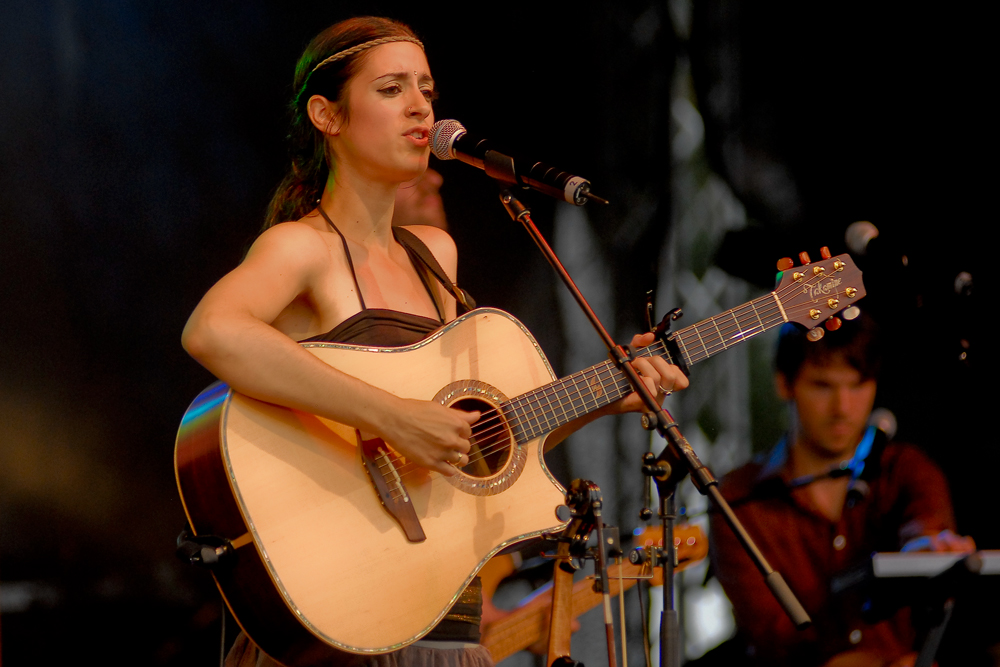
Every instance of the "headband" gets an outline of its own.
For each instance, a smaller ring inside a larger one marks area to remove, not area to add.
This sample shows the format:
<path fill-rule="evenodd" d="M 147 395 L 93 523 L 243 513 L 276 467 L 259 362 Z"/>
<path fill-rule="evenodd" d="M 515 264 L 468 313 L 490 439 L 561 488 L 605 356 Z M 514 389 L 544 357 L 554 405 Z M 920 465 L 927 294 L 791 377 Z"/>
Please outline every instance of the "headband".
<path fill-rule="evenodd" d="M 336 53 L 320 62 L 311 70 L 310 74 L 329 64 L 346 58 L 366 49 L 383 44 L 402 41 L 414 43 L 422 49 L 424 48 L 422 42 L 413 37 L 400 35 L 398 36 L 388 36 L 364 42 Z"/>

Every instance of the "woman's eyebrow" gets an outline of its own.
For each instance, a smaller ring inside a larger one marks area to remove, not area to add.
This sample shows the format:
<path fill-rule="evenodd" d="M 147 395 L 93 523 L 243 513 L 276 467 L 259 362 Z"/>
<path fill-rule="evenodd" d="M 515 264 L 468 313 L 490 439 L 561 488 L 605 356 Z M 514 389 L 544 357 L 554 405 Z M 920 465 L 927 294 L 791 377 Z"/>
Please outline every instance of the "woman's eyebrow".
<path fill-rule="evenodd" d="M 383 79 L 400 78 L 406 78 L 409 72 L 401 71 L 399 72 L 392 72 L 381 75 L 373 79 L 372 82 L 376 82 Z M 419 75 L 418 80 L 421 84 L 427 82 L 434 84 L 434 79 L 429 74 L 426 73 Z"/>

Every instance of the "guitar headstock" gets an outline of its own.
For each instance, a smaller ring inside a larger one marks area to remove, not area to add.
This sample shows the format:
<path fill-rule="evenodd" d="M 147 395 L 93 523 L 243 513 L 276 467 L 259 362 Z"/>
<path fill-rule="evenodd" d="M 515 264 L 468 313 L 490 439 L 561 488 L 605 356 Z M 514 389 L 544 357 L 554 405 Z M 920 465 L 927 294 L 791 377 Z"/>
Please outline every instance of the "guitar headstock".
<path fill-rule="evenodd" d="M 674 542 L 677 555 L 677 565 L 674 572 L 678 572 L 704 559 L 708 553 L 708 541 L 700 527 L 694 524 L 679 524 L 674 526 Z M 646 526 L 634 539 L 633 543 L 638 547 L 663 546 L 662 528 L 658 525 Z M 662 585 L 662 572 L 658 569 L 654 569 L 650 585 L 655 586 Z"/>
<path fill-rule="evenodd" d="M 831 257 L 828 249 L 824 247 L 821 251 L 822 260 L 811 262 L 807 253 L 800 253 L 801 266 L 796 267 L 790 258 L 784 258 L 778 262 L 779 275 L 778 284 L 774 292 L 788 321 L 797 323 L 810 330 L 807 336 L 810 340 L 819 340 L 826 333 L 819 327 L 822 323 L 828 330 L 837 330 L 841 325 L 841 317 L 850 320 L 858 316 L 860 312 L 854 304 L 866 295 L 861 272 L 848 254 Z"/>

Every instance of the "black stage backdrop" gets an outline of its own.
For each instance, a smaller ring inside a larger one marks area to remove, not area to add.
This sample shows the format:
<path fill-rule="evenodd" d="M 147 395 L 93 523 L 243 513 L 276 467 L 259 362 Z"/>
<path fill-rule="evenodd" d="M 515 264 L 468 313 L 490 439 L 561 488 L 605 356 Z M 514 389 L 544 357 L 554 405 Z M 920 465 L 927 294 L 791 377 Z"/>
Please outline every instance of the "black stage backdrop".
<path fill-rule="evenodd" d="M 454 117 L 511 149 L 588 176 L 616 205 L 590 216 L 614 269 L 618 331 L 638 330 L 643 292 L 655 283 L 660 245 L 670 228 L 669 87 L 678 53 L 690 53 L 709 160 L 746 205 L 753 224 L 717 248 L 717 262 L 730 272 L 769 289 L 774 259 L 826 244 L 841 252 L 844 226 L 870 218 L 911 262 L 905 270 L 871 258 L 866 268 L 871 308 L 891 333 L 892 349 L 883 388 L 909 439 L 922 443 L 944 466 L 955 489 L 962 527 L 986 547 L 1000 547 L 990 476 L 999 457 L 990 449 L 985 372 L 985 227 L 997 218 L 987 162 L 995 149 L 984 103 L 987 77 L 984 18 L 941 6 L 927 11 L 773 3 L 762 9 L 731 2 L 697 3 L 690 42 L 675 37 L 675 23 L 692 12 L 686 2 L 492 4 L 459 11 L 392 3 L 7 0 L 0 7 L 0 565 L 2 656 L 7 664 L 54 663 L 86 653 L 107 664 L 210 665 L 217 657 L 219 602 L 206 576 L 174 561 L 171 543 L 184 522 L 171 468 L 174 430 L 189 400 L 212 379 L 179 348 L 180 329 L 200 295 L 239 259 L 255 233 L 284 164 L 283 123 L 293 65 L 309 37 L 336 20 L 361 13 L 386 14 L 411 23 L 423 37 L 441 93 L 437 118 Z M 533 330 L 559 370 L 562 337 L 554 320 L 556 285 L 525 233 L 506 217 L 486 176 L 462 165 L 442 164 L 448 215 L 463 258 L 459 281 L 483 303 L 512 311 Z M 615 224 L 634 203 L 631 192 L 659 192 L 655 209 L 637 229 Z M 952 283 L 962 270 L 980 282 L 971 296 L 956 295 Z M 552 204 L 529 196 L 543 230 L 551 230 Z"/>

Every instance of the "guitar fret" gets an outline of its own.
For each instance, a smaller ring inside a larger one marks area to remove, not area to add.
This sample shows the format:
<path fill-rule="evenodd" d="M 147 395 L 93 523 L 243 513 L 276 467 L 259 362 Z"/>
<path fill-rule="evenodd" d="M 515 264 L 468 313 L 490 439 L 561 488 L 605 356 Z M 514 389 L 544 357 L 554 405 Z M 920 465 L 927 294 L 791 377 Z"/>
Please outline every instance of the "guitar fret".
<path fill-rule="evenodd" d="M 547 432 L 553 428 L 550 424 L 550 414 L 551 408 L 544 389 L 536 390 L 536 422 L 539 426 L 539 434 Z"/>
<path fill-rule="evenodd" d="M 780 312 L 781 316 L 783 322 L 788 322 L 788 318 L 780 299 L 776 292 L 771 292 L 770 295 L 774 300 L 776 305 Z"/>
<path fill-rule="evenodd" d="M 579 414 L 586 414 L 586 402 L 584 394 L 584 390 L 586 386 L 585 375 L 582 371 L 574 374 L 572 384 L 575 395 L 573 400 L 574 410 Z"/>
<path fill-rule="evenodd" d="M 760 321 L 751 303 L 747 303 L 742 306 L 744 313 L 739 315 L 740 340 L 746 340 L 756 335 L 758 327 L 753 324 L 753 319 Z M 734 312 L 739 313 L 739 309 L 734 309 Z M 750 314 L 746 313 L 751 310 Z"/>
<path fill-rule="evenodd" d="M 711 356 L 705 343 L 704 339 L 698 331 L 697 326 L 699 325 L 695 324 L 692 328 L 700 343 L 705 352 L 705 358 Z"/>
<path fill-rule="evenodd" d="M 605 377 L 607 369 L 604 365 L 595 367 L 594 372 L 595 379 L 599 388 L 599 392 L 594 397 L 595 407 L 600 407 L 615 399 L 609 397 L 615 387 L 609 386 L 609 377 L 614 378 L 612 373 Z"/>
<path fill-rule="evenodd" d="M 499 411 L 510 428 L 515 442 L 519 444 L 524 444 L 528 439 L 524 437 L 523 429 L 511 405 L 512 400 L 498 406 Z"/>
<path fill-rule="evenodd" d="M 777 304 L 778 311 L 769 318 L 769 323 L 766 327 L 769 329 L 789 321 L 780 302 L 775 294 L 770 294 L 755 300 L 755 301 L 759 301 L 763 304 L 769 302 L 769 297 L 773 297 Z"/>
<path fill-rule="evenodd" d="M 565 407 L 559 393 L 563 386 L 563 382 L 560 381 L 553 384 L 551 390 L 548 394 L 549 405 L 553 406 L 552 411 L 553 420 L 557 427 L 567 422 Z"/>
<path fill-rule="evenodd" d="M 731 309 L 729 312 L 730 316 L 733 318 L 737 333 L 737 334 L 732 337 L 735 339 L 737 338 L 741 341 L 745 339 L 745 335 L 741 324 L 736 314 L 736 309 Z"/>
<path fill-rule="evenodd" d="M 760 326 L 761 331 L 764 331 L 765 329 L 763 322 L 760 317 L 755 306 L 754 301 L 749 301 L 749 305 L 757 319 Z"/>
<path fill-rule="evenodd" d="M 684 343 L 683 337 L 679 334 L 682 332 L 678 332 L 678 336 L 674 339 L 678 344 L 679 349 L 683 356 L 686 360 L 691 361 L 691 356 L 688 352 Z"/>
<path fill-rule="evenodd" d="M 574 399 L 574 409 L 579 414 L 586 414 L 586 400 L 584 394 L 584 390 L 586 387 L 585 373 L 581 371 L 573 375 L 573 386 L 576 396 Z"/>
<path fill-rule="evenodd" d="M 559 395 L 560 403 L 563 413 L 561 424 L 565 424 L 572 420 L 578 415 L 572 397 L 572 391 L 573 383 L 571 377 L 567 377 L 566 379 L 560 382 L 559 389 L 561 393 Z"/>
<path fill-rule="evenodd" d="M 574 418 L 584 414 L 580 401 L 581 397 L 581 393 L 578 384 L 579 374 L 577 373 L 568 378 L 569 382 L 566 385 L 567 395 Z"/>
<path fill-rule="evenodd" d="M 589 395 L 589 400 L 593 405 L 593 409 L 600 408 L 603 404 L 601 399 L 606 396 L 606 388 L 600 373 L 603 365 L 592 367 L 588 383 Z"/>
<path fill-rule="evenodd" d="M 599 372 L 607 374 L 607 379 L 601 382 L 604 389 L 603 399 L 600 403 L 601 406 L 609 404 L 622 397 L 622 394 L 619 385 L 620 381 L 624 378 L 627 383 L 627 379 L 622 371 L 614 365 L 610 360 L 601 365 Z"/>
<path fill-rule="evenodd" d="M 540 435 L 544 432 L 539 421 L 538 411 L 533 404 L 528 412 L 528 423 L 532 433 L 532 437 L 536 437 Z M 536 392 L 532 392 L 533 395 Z"/>
<path fill-rule="evenodd" d="M 552 397 L 547 390 L 542 390 L 540 402 L 545 401 L 540 411 L 542 416 L 545 420 L 546 429 L 551 430 L 559 425 L 559 423 L 555 416 Z"/>
<path fill-rule="evenodd" d="M 718 325 L 716 316 L 710 319 L 710 321 L 714 326 L 716 331 L 723 350 L 728 349 L 725 339 Z"/>
<path fill-rule="evenodd" d="M 519 402 L 514 406 L 515 410 L 515 414 L 519 413 L 518 420 L 525 437 L 524 442 L 526 442 L 534 437 L 532 433 L 527 412 L 524 405 L 526 401 L 523 397 L 519 399 L 514 399 Z"/>
<path fill-rule="evenodd" d="M 676 364 L 666 345 L 662 342 L 658 344 L 662 348 L 662 352 L 657 352 L 659 355 L 664 357 L 668 363 L 672 365 L 676 365 Z"/>

